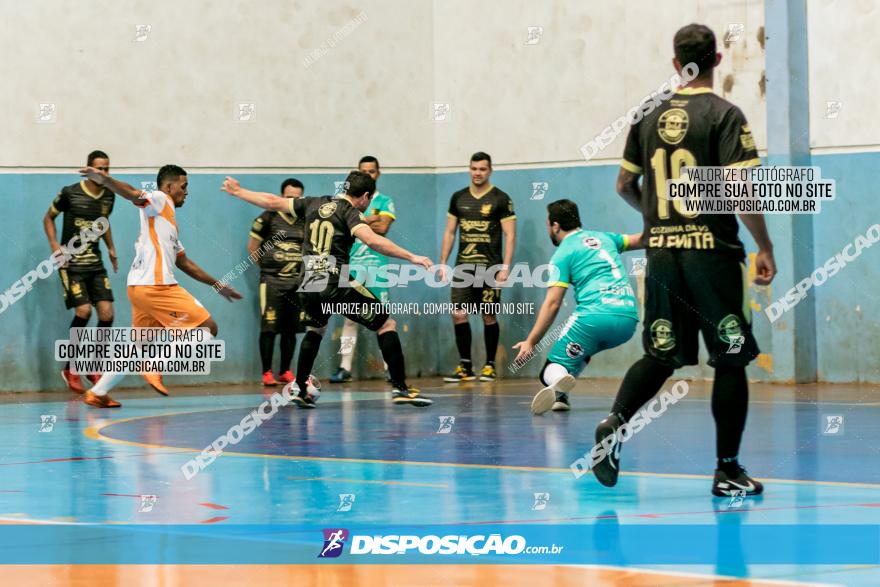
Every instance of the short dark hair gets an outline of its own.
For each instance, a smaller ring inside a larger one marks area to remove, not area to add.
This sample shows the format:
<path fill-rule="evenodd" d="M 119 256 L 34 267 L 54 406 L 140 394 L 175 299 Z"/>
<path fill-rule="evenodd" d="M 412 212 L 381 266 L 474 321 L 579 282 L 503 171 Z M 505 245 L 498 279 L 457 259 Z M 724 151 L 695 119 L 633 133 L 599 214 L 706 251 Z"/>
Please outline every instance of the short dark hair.
<path fill-rule="evenodd" d="M 104 152 L 100 150 L 94 150 L 88 154 L 87 159 L 87 166 L 91 166 L 95 159 L 101 158 L 109 160 L 109 156 Z"/>
<path fill-rule="evenodd" d="M 674 55 L 682 67 L 693 62 L 699 69 L 699 77 L 702 77 L 714 68 L 716 52 L 716 39 L 712 30 L 704 25 L 693 23 L 679 29 L 674 36 Z"/>
<path fill-rule="evenodd" d="M 372 198 L 376 188 L 375 182 L 367 173 L 355 170 L 350 172 L 345 181 L 344 188 L 345 194 L 355 197 L 361 197 L 365 192 L 369 193 Z"/>
<path fill-rule="evenodd" d="M 550 203 L 547 207 L 549 215 L 549 223 L 558 223 L 561 229 L 567 231 L 581 227 L 581 223 L 578 208 L 576 203 L 567 199 L 562 199 Z"/>
<path fill-rule="evenodd" d="M 480 151 L 473 154 L 470 159 L 470 163 L 481 161 L 487 161 L 489 166 L 492 167 L 492 161 L 491 156 L 487 153 Z"/>
<path fill-rule="evenodd" d="M 292 187 L 302 189 L 304 192 L 304 187 L 303 183 L 299 180 L 295 178 L 286 178 L 282 183 L 280 188 L 280 192 L 282 195 L 287 187 Z"/>
<path fill-rule="evenodd" d="M 378 159 L 375 156 L 369 155 L 365 155 L 359 160 L 358 167 L 365 163 L 375 163 L 378 170 L 380 166 Z"/>
<path fill-rule="evenodd" d="M 166 164 L 159 169 L 156 182 L 158 190 L 161 190 L 165 181 L 176 181 L 179 177 L 187 175 L 187 173 L 182 167 L 172 164 Z"/>

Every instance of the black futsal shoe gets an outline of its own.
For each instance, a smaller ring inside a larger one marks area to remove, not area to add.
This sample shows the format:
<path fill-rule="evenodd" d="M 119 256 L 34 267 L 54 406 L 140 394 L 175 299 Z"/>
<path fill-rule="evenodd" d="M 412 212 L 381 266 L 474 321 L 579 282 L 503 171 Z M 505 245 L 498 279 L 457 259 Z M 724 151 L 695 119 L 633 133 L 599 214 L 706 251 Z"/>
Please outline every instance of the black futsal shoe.
<path fill-rule="evenodd" d="M 407 388 L 400 386 L 402 387 L 395 387 L 392 391 L 392 400 L 393 404 L 398 405 L 408 404 L 418 407 L 426 407 L 432 405 L 433 401 L 430 399 L 420 395 L 419 389 L 413 388 Z"/>
<path fill-rule="evenodd" d="M 623 424 L 622 419 L 615 414 L 611 414 L 600 422 L 595 431 L 595 438 L 596 444 L 601 446 L 604 457 L 595 464 L 592 468 L 595 477 L 603 486 L 612 487 L 616 485 L 620 471 L 619 464 L 619 457 L 621 445 L 619 437 L 615 437 L 609 451 L 607 442 L 602 443 L 608 438 L 616 435 L 618 430 Z"/>
<path fill-rule="evenodd" d="M 316 409 L 316 403 L 312 397 L 306 392 L 300 392 L 292 396 L 292 401 L 296 406 L 297 408 L 304 409 Z M 295 383 L 292 390 L 294 391 L 299 390 Z"/>
<path fill-rule="evenodd" d="M 720 469 L 716 469 L 712 490 L 712 494 L 719 497 L 750 496 L 754 496 L 762 494 L 763 490 L 763 485 L 758 481 L 748 476 L 744 468 L 738 466 L 738 474 L 734 476 L 729 475 Z"/>

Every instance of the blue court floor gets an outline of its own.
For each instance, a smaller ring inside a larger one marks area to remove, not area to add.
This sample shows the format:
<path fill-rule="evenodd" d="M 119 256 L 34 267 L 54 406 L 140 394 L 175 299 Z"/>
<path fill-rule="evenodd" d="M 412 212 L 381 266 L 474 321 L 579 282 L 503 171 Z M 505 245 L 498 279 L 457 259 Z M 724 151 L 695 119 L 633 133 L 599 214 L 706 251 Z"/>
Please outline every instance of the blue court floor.
<path fill-rule="evenodd" d="M 120 390 L 113 396 L 124 404 L 119 410 L 92 410 L 67 393 L 0 395 L 0 424 L 6 435 L 0 454 L 0 529 L 24 524 L 87 525 L 161 525 L 219 527 L 444 527 L 459 535 L 484 528 L 563 527 L 568 538 L 592 535 L 600 528 L 606 542 L 637 528 L 674 551 L 676 537 L 709 529 L 725 538 L 704 552 L 683 553 L 672 566 L 660 564 L 648 553 L 607 544 L 607 558 L 545 558 L 543 564 L 603 564 L 632 571 L 682 573 L 706 578 L 707 584 L 720 577 L 843 585 L 880 585 L 880 547 L 872 554 L 875 543 L 840 527 L 880 528 L 880 400 L 876 385 L 752 385 L 752 402 L 740 460 L 752 475 L 766 482 L 766 495 L 742 500 L 713 498 L 709 492 L 714 465 L 714 429 L 705 382 L 690 382 L 691 392 L 624 445 L 621 456 L 624 473 L 615 489 L 602 488 L 589 473 L 576 480 L 568 466 L 591 448 L 594 425 L 608 412 L 616 381 L 580 381 L 572 397 L 573 411 L 532 416 L 528 408 L 535 386 L 527 380 L 457 386 L 426 379 L 419 385 L 436 403 L 427 409 L 391 405 L 378 381 L 324 387 L 318 410 L 284 408 L 188 480 L 180 468 L 279 389 L 244 386 L 179 388 L 166 398 L 140 390 Z M 794 535 L 813 532 L 860 543 L 838 546 L 845 554 L 798 552 L 785 563 L 756 555 L 749 543 L 776 530 Z M 406 562 L 439 562 L 405 556 Z"/>

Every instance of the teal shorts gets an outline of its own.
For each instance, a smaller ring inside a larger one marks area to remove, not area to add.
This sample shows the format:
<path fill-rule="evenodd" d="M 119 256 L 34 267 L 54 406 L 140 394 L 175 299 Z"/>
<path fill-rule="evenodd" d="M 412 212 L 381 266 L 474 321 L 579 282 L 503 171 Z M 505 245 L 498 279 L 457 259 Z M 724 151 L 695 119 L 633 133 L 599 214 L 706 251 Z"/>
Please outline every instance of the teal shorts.
<path fill-rule="evenodd" d="M 390 299 L 389 294 L 389 288 L 384 285 L 388 281 L 377 279 L 370 279 L 370 275 L 362 269 L 368 267 L 371 269 L 380 267 L 372 265 L 360 265 L 361 270 L 354 268 L 351 273 L 352 278 L 362 284 L 382 303 L 389 303 Z M 351 265 L 356 265 L 353 261 Z"/>
<path fill-rule="evenodd" d="M 639 318 L 614 314 L 572 315 L 567 321 L 559 337 L 552 347 L 547 362 L 561 364 L 571 375 L 578 376 L 591 357 L 602 351 L 616 347 L 626 342 L 633 336 Z"/>

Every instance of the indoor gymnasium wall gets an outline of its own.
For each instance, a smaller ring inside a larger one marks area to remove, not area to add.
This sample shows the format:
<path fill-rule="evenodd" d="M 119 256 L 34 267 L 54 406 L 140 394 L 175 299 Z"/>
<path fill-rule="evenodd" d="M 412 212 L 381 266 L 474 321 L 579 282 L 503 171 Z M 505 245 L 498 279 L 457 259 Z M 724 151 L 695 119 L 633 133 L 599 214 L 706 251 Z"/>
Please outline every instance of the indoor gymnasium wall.
<path fill-rule="evenodd" d="M 492 181 L 513 197 L 520 221 L 516 262 L 544 263 L 553 252 L 544 227 L 545 203 L 564 196 L 578 201 L 588 227 L 626 232 L 639 230 L 639 217 L 613 192 L 623 135 L 586 163 L 579 148 L 671 76 L 671 35 L 678 26 L 693 21 L 707 21 L 721 38 L 730 24 L 744 24 L 742 38 L 726 47 L 715 90 L 740 105 L 749 118 L 760 150 L 766 148 L 766 110 L 762 93 L 763 49 L 757 38 L 763 22 L 763 2 L 684 1 L 671 10 L 668 3 L 628 2 L 618 6 L 577 2 L 400 2 L 371 0 L 333 9 L 319 2 L 257 2 L 218 9 L 208 2 L 122 2 L 101 11 L 102 34 L 88 20 L 89 10 L 73 13 L 59 0 L 36 3 L 0 3 L 9 34 L 0 39 L 0 47 L 22 58 L 0 62 L 5 83 L 0 121 L 15 140 L 0 144 L 0 199 L 8 213 L 0 237 L 4 250 L 0 281 L 6 288 L 48 254 L 39 219 L 59 187 L 77 180 L 70 172 L 95 145 L 107 150 L 129 181 L 150 181 L 158 164 L 173 160 L 191 169 L 191 195 L 180 214 L 181 236 L 191 256 L 219 278 L 245 258 L 246 229 L 257 211 L 217 191 L 224 174 L 233 173 L 247 186 L 274 192 L 284 176 L 300 176 L 309 195 L 328 193 L 365 151 L 378 155 L 386 169 L 380 186 L 398 202 L 398 219 L 390 235 L 405 246 L 436 259 L 450 194 L 468 183 L 464 170 L 471 152 L 490 151 L 497 165 Z M 17 390 L 59 387 L 51 344 L 69 321 L 55 275 L 0 314 L 2 330 L 21 334 L 0 341 L 0 388 Z M 817 289 L 820 377 L 834 380 L 877 379 L 877 343 L 856 350 L 846 336 L 861 329 L 877 339 L 876 304 L 862 303 L 846 280 Z M 180 280 L 215 314 L 230 357 L 208 379 L 219 382 L 251 380 L 259 370 L 255 335 L 258 323 L 256 272 L 253 268 L 233 282 L 247 298 L 232 305 L 183 275 Z M 851 240 L 861 204 L 871 197 L 865 163 L 875 167 L 874 155 L 820 154 L 823 167 L 840 170 L 839 188 L 860 203 L 835 202 L 815 222 L 817 260 Z M 847 99 L 865 100 L 868 90 L 853 68 L 851 81 L 831 86 L 813 79 L 811 124 L 825 147 L 862 144 L 850 139 L 874 122 L 846 120 Z M 449 316 L 400 316 L 409 373 L 429 375 L 448 371 L 456 360 Z M 138 215 L 122 201 L 112 218 L 122 272 L 110 277 L 117 297 L 117 325 L 131 320 L 124 286 Z M 752 379 L 790 380 L 793 367 L 765 318 L 756 318 L 756 335 L 769 359 L 749 369 Z M 640 332 L 627 344 L 596 358 L 588 373 L 618 378 L 640 353 Z M 510 347 L 528 331 L 531 316 L 504 316 L 499 364 L 510 363 Z M 379 352 L 373 337 L 363 335 L 356 367 L 360 373 L 380 374 Z M 393 291 L 396 302 L 448 301 L 448 291 L 419 286 Z M 839 88 L 845 107 L 837 121 L 823 119 L 818 88 Z M 338 361 L 339 324 L 336 320 L 319 359 L 318 374 L 326 376 Z M 503 301 L 541 303 L 543 290 L 517 288 L 505 292 Z M 811 37 L 811 55 L 847 44 L 823 31 Z M 841 80 L 831 57 L 812 64 L 811 74 Z M 56 104 L 54 123 L 36 123 L 38 103 Z M 257 106 L 252 122 L 234 120 L 240 102 Z M 474 319 L 475 360 L 482 361 L 482 326 Z M 869 283 L 877 282 L 868 250 L 861 266 Z M 752 292 L 753 307 L 760 308 L 777 292 Z M 433 104 L 449 104 L 446 120 L 432 120 Z M 539 42 L 526 45 L 528 26 L 544 28 Z M 145 41 L 135 41 L 135 24 L 152 24 Z M 549 184 L 544 199 L 533 199 L 533 181 Z M 517 374 L 533 376 L 543 361 L 535 360 Z M 593 26 L 615 17 L 620 21 L 612 30 Z M 696 367 L 684 375 L 710 376 L 712 371 Z M 784 228 L 773 235 L 777 242 L 791 241 Z M 115 84 L 86 83 L 90 76 L 113 80 Z M 372 60 L 363 62 L 363 44 L 370 44 Z M 68 38 L 65 51 L 49 39 Z"/>
<path fill-rule="evenodd" d="M 876 111 L 876 86 L 873 73 L 876 69 L 876 56 L 880 50 L 880 39 L 871 32 L 880 28 L 880 6 L 874 1 L 809 0 L 807 6 L 809 30 L 810 132 L 813 165 L 821 166 L 823 175 L 836 179 L 838 193 L 837 200 L 823 206 L 822 213 L 814 217 L 814 266 L 819 267 L 880 219 L 876 211 L 878 190 L 876 177 L 880 164 L 880 118 L 862 114 Z M 880 381 L 880 247 L 874 246 L 863 251 L 860 257 L 815 290 L 819 379 L 827 381 Z"/>

